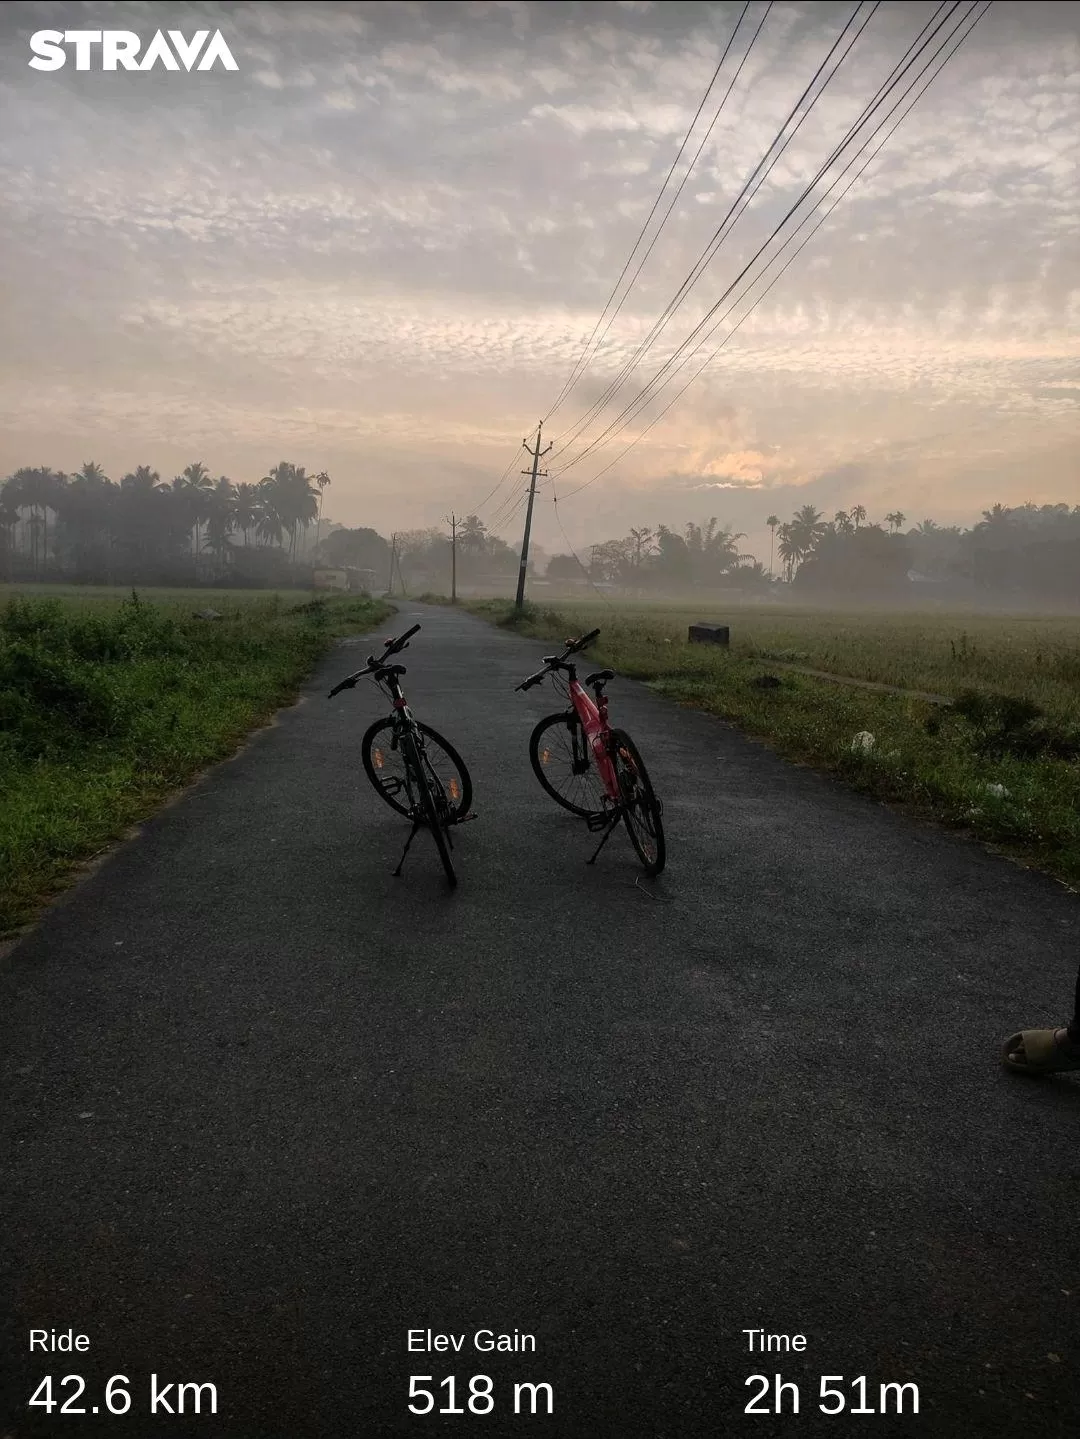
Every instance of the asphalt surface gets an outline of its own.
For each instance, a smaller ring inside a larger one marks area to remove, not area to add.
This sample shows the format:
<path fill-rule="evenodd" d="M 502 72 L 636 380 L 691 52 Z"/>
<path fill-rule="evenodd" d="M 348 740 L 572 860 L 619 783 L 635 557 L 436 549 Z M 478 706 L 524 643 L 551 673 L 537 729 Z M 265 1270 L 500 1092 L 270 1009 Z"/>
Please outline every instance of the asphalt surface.
<path fill-rule="evenodd" d="M 400 880 L 390 875 L 409 827 L 370 792 L 359 765 L 359 736 L 385 704 L 370 686 L 325 701 L 328 686 L 361 662 L 371 643 L 350 641 L 323 664 L 302 700 L 120 848 L 0 964 L 3 1435 L 213 1434 L 248 1439 L 461 1432 L 617 1436 L 869 1434 L 1075 1436 L 1080 1422 L 1080 1085 L 1072 1077 L 1033 1082 L 999 1070 L 996 1046 L 1009 1029 L 1064 1017 L 1080 952 L 1080 905 L 1052 882 L 882 808 L 627 680 L 610 686 L 612 720 L 635 736 L 665 803 L 669 869 L 650 885 L 621 833 L 589 869 L 593 837 L 538 790 L 525 751 L 534 720 L 560 705 L 548 688 L 512 693 L 545 649 L 452 611 L 405 604 L 386 632 L 420 619 L 404 685 L 417 714 L 456 743 L 473 769 L 477 821 L 457 832 L 458 891 L 448 892 L 430 838 L 418 836 Z M 217 1385 L 217 1416 L 150 1414 L 150 1377 Z M 444 1409 L 454 1374 L 459 1415 L 410 1415 L 409 1377 L 422 1375 Z M 881 1414 L 880 1383 L 917 1382 L 919 1417 Z M 31 1328 L 86 1334 L 85 1353 L 30 1353 Z M 513 1412 L 515 1384 L 550 1383 L 555 1413 L 534 1417 Z M 476 1352 L 475 1331 L 534 1335 L 536 1351 Z M 806 1337 L 803 1351 L 749 1353 L 746 1329 Z M 465 1336 L 461 1352 L 408 1352 L 408 1330 Z M 773 1416 L 773 1374 L 799 1386 L 800 1415 Z M 494 1412 L 468 1411 L 469 1379 L 493 1380 Z M 127 1375 L 131 1411 L 107 1414 L 104 1384 Z M 822 1375 L 846 1397 L 839 1418 L 820 1414 Z M 54 1375 L 54 1412 L 26 1404 L 45 1374 Z M 862 1375 L 872 1417 L 852 1415 Z M 59 1414 L 66 1399 L 99 1415 Z"/>

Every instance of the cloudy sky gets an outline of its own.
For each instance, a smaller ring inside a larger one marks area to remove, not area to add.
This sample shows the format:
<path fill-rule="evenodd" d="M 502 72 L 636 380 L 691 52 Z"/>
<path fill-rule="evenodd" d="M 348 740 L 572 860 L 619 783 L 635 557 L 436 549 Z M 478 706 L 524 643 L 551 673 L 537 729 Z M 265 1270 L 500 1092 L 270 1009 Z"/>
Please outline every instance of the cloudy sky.
<path fill-rule="evenodd" d="M 644 525 L 719 516 L 767 556 L 766 516 L 809 503 L 969 524 L 991 503 L 1080 501 L 1080 140 L 1080 4 L 997 0 L 891 136 L 935 48 L 984 7 L 905 0 L 853 3 L 307 3 L 294 4 L 6 4 L 0 14 L 0 268 L 3 284 L 0 474 L 29 463 L 70 470 L 92 457 L 114 478 L 143 462 L 170 476 L 195 458 L 235 479 L 256 479 L 281 458 L 332 474 L 326 514 L 386 531 L 437 524 L 452 507 L 519 533 L 522 439 L 555 405 L 623 269 L 730 41 L 730 49 L 647 231 L 646 245 L 686 181 L 614 322 L 544 429 L 552 480 L 541 489 L 535 534 L 549 552 L 563 548 L 556 513 L 576 546 Z M 222 31 L 239 71 L 137 73 L 30 69 L 30 34 L 41 29 L 126 29 L 149 42 L 156 29 Z M 772 234 L 932 20 L 944 26 L 770 245 Z M 869 155 L 860 141 L 886 144 L 752 314 L 750 306 Z M 746 314 L 745 322 L 641 441 L 621 456 Z M 688 348 L 678 349 L 764 244 L 767 248 Z M 689 275 L 699 275 L 649 346 L 641 348 Z M 756 167 L 760 188 L 730 214 Z M 819 93 L 773 168 L 766 164 Z M 712 260 L 694 268 L 728 214 Z"/>

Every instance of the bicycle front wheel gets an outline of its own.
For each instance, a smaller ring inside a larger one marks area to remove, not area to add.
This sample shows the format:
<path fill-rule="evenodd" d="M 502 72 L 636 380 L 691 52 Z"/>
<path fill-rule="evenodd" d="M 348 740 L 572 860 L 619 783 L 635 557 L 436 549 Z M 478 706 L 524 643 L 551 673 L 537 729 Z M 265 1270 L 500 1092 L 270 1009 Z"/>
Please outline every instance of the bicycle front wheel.
<path fill-rule="evenodd" d="M 533 730 L 529 743 L 530 760 L 535 774 L 542 788 L 561 806 L 579 817 L 585 817 L 603 810 L 606 790 L 594 764 L 583 728 L 576 712 L 570 711 L 551 715 L 540 721 Z"/>
<path fill-rule="evenodd" d="M 412 805 L 405 777 L 405 764 L 400 741 L 395 743 L 394 721 L 388 717 L 375 721 L 364 734 L 361 745 L 361 754 L 364 771 L 373 787 L 383 800 L 406 819 L 412 816 Z M 472 800 L 472 782 L 464 761 L 448 741 L 427 725 L 415 721 L 420 737 L 419 749 L 441 787 L 449 806 L 450 822 L 456 823 L 468 814 Z"/>
<path fill-rule="evenodd" d="M 448 827 L 451 822 L 449 805 L 438 778 L 425 767 L 422 754 L 414 736 L 407 733 L 402 742 L 413 788 L 418 797 L 421 817 L 432 835 L 449 884 L 452 888 L 457 886 L 457 877 L 450 850 Z"/>
<path fill-rule="evenodd" d="M 611 733 L 611 751 L 619 786 L 624 822 L 633 846 L 647 874 L 655 876 L 663 870 L 666 859 L 666 847 L 661 817 L 662 805 L 656 797 L 643 762 L 632 739 L 623 731 L 614 729 Z"/>

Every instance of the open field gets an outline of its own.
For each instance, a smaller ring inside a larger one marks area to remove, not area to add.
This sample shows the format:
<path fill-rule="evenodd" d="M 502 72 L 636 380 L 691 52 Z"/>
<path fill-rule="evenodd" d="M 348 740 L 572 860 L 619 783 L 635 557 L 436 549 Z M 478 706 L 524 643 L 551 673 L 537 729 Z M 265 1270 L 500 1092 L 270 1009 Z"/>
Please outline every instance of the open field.
<path fill-rule="evenodd" d="M 654 604 L 558 603 L 515 620 L 509 600 L 469 603 L 471 611 L 546 641 L 601 628 L 589 659 L 647 683 L 675 700 L 709 711 L 768 741 L 785 755 L 838 773 L 857 788 L 971 832 L 1073 885 L 1080 885 L 1080 618 L 783 610 L 773 606 L 729 612 Z M 842 676 L 947 696 L 955 703 L 944 708 L 912 695 L 895 695 L 844 686 L 797 673 L 786 665 L 804 666 Z M 730 623 L 732 634 L 728 651 L 685 642 L 691 622 Z M 852 749 L 853 736 L 865 731 L 875 736 L 870 750 Z M 779 683 L 762 688 L 766 674 Z"/>
<path fill-rule="evenodd" d="M 159 605 L 173 606 L 188 613 L 199 609 L 233 607 L 244 604 L 267 604 L 276 599 L 285 605 L 302 603 L 311 598 L 315 592 L 296 589 L 262 589 L 138 586 L 137 591 L 141 598 Z M 0 584 L 0 606 L 15 597 L 31 600 L 55 599 L 78 603 L 82 607 L 108 610 L 116 608 L 131 598 L 132 586 L 79 585 L 40 583 Z"/>
<path fill-rule="evenodd" d="M 91 857 L 207 766 L 232 752 L 245 735 L 295 695 L 300 683 L 337 635 L 368 629 L 391 611 L 383 602 L 345 596 L 311 602 L 303 593 L 159 591 L 161 600 L 89 589 L 38 599 L 15 594 L 0 600 L 0 937 L 30 919 L 43 899 L 63 885 L 74 865 Z M 199 620 L 194 611 L 216 609 L 221 619 Z"/>

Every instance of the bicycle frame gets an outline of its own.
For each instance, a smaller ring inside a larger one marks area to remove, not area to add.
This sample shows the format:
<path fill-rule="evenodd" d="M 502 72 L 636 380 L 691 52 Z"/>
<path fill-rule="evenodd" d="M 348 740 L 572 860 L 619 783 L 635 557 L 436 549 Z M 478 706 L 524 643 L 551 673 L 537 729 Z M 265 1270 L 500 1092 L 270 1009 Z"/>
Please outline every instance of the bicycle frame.
<path fill-rule="evenodd" d="M 615 768 L 610 757 L 610 727 L 608 721 L 608 700 L 606 694 L 601 693 L 596 703 L 577 679 L 575 672 L 571 672 L 568 682 L 569 695 L 591 750 L 597 772 L 608 796 L 613 802 L 620 803 L 621 799 Z"/>

